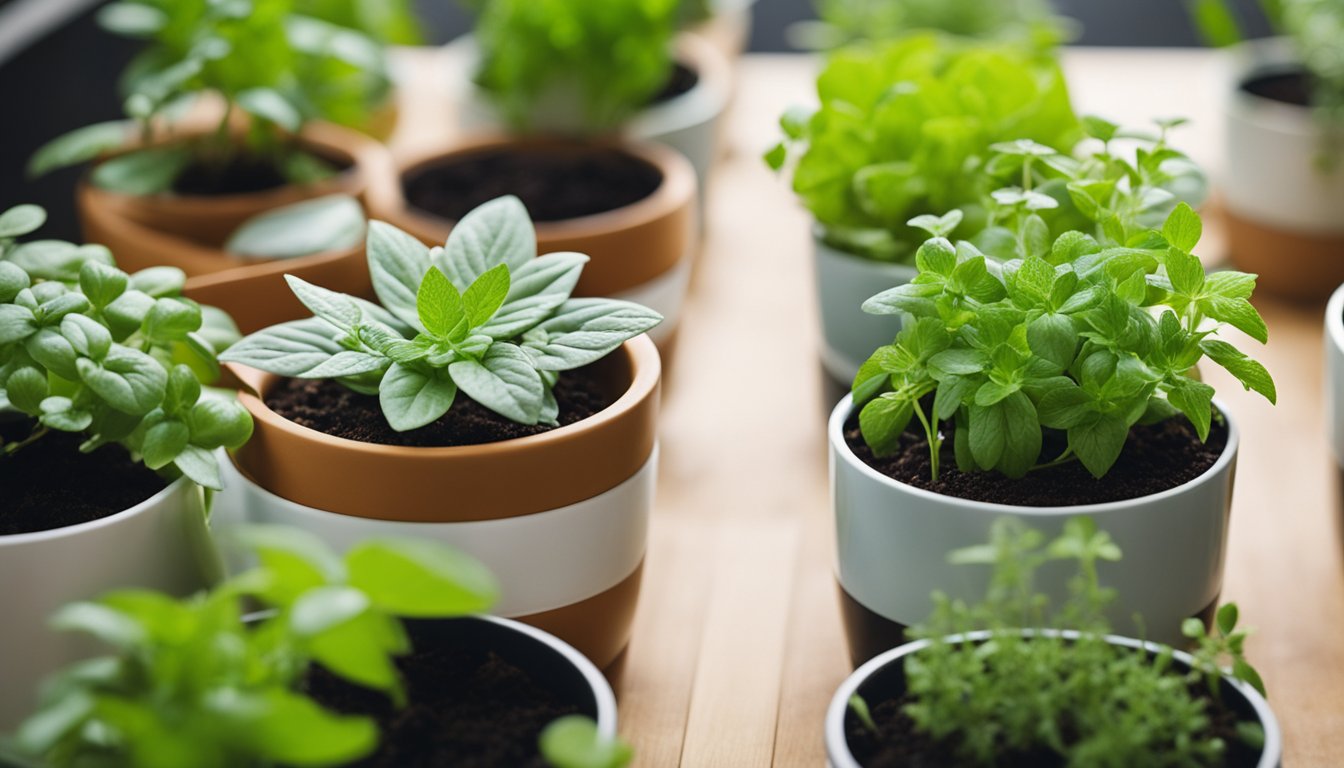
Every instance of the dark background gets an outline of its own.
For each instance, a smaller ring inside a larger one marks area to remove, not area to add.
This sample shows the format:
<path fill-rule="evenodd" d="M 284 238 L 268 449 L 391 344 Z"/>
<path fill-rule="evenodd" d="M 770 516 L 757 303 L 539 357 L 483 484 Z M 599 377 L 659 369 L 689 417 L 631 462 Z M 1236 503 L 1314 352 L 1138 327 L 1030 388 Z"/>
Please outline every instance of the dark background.
<path fill-rule="evenodd" d="M 78 0 L 0 0 L 0 115 L 0 211 L 20 202 L 33 202 L 47 207 L 51 220 L 43 235 L 75 240 L 79 237 L 72 204 L 72 187 L 80 171 L 75 168 L 35 180 L 25 180 L 23 169 L 31 153 L 45 141 L 75 127 L 122 116 L 115 83 L 118 75 L 134 50 L 134 43 L 101 32 L 92 21 L 91 3 Z M 1146 46 L 1197 45 L 1198 41 L 1185 13 L 1183 0 L 1056 0 L 1059 11 L 1080 21 L 1083 30 L 1078 44 Z M 750 48 L 755 51 L 788 51 L 784 30 L 792 23 L 813 16 L 811 0 L 758 0 Z M 416 0 L 429 43 L 445 42 L 468 30 L 468 18 L 454 0 Z M 53 31 L 40 36 L 25 31 L 13 12 L 38 2 L 50 8 L 72 8 L 59 14 L 61 22 Z M 1256 0 L 1235 0 L 1252 33 L 1265 34 L 1267 26 L 1255 9 Z M 15 44 L 5 46 L 6 32 Z"/>

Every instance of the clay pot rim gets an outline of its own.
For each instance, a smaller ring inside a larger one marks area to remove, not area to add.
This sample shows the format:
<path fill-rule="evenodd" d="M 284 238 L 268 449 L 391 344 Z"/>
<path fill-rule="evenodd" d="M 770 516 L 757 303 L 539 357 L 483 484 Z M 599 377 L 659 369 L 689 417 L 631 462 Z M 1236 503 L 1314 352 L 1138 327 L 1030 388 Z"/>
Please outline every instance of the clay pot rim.
<path fill-rule="evenodd" d="M 413 457 L 418 460 L 449 460 L 469 457 L 484 458 L 504 456 L 519 450 L 544 447 L 551 443 L 566 442 L 574 435 L 620 419 L 653 394 L 659 384 L 661 364 L 656 348 L 645 333 L 624 342 L 615 354 L 625 354 L 632 370 L 631 381 L 624 392 L 609 406 L 588 418 L 538 434 L 489 443 L 460 446 L 414 447 L 370 443 L 334 436 L 298 424 L 276 413 L 264 402 L 264 396 L 284 377 L 234 363 L 223 364 L 249 389 L 239 391 L 239 400 L 260 424 L 283 433 L 297 440 L 379 458 Z"/>
<path fill-rule="evenodd" d="M 0 552 L 6 548 L 37 544 L 79 535 L 119 524 L 169 502 L 171 497 L 192 490 L 194 484 L 185 476 L 170 482 L 162 489 L 141 502 L 113 514 L 93 520 L 46 530 L 15 534 L 0 535 Z"/>
<path fill-rule="evenodd" d="M 456 222 L 411 205 L 402 190 L 402 179 L 410 173 L 451 158 L 465 156 L 491 150 L 509 150 L 515 148 L 584 147 L 612 149 L 640 160 L 654 167 L 662 176 L 661 182 L 648 196 L 619 208 L 564 220 L 533 223 L 539 239 L 570 239 L 585 238 L 636 227 L 671 216 L 684 207 L 692 204 L 696 193 L 696 176 L 690 162 L 674 150 L 655 143 L 604 138 L 588 139 L 558 136 L 513 137 L 498 134 L 473 137 L 448 149 L 431 150 L 399 164 L 395 175 L 386 179 L 375 179 L 370 182 L 368 193 L 371 210 L 393 212 L 415 222 L 423 229 L 451 229 Z"/>
<path fill-rule="evenodd" d="M 931 645 L 932 640 L 924 639 L 906 643 L 880 654 L 859 667 L 841 683 L 827 708 L 824 725 L 825 742 L 828 762 L 834 768 L 860 768 L 849 749 L 844 726 L 850 699 L 867 680 L 882 669 Z M 1223 673 L 1222 678 L 1247 701 L 1264 727 L 1265 742 L 1256 768 L 1273 768 L 1280 764 L 1283 745 L 1282 730 L 1268 702 L 1255 689 L 1243 682 Z M 1160 644 L 1107 633 L 1102 636 L 1107 643 L 1157 653 L 1165 648 Z M 1037 634 L 1075 639 L 1081 635 L 1078 631 L 1053 629 L 1019 629 L 1022 634 Z M 985 630 L 945 636 L 944 641 L 975 640 L 987 640 L 994 632 Z M 1181 649 L 1172 649 L 1174 659 L 1188 666 L 1193 665 L 1193 657 Z"/>
<path fill-rule="evenodd" d="M 1157 493 L 1128 499 L 1077 505 L 1049 507 L 1037 507 L 977 501 L 933 492 L 895 480 L 877 471 L 858 458 L 849 447 L 844 438 L 844 425 L 852 411 L 852 394 L 847 394 L 833 409 L 827 428 L 828 439 L 834 453 L 868 479 L 899 493 L 910 495 L 940 504 L 966 508 L 989 515 L 1011 514 L 1026 517 L 1050 518 L 1119 513 L 1173 497 L 1187 492 L 1198 486 L 1214 482 L 1226 472 L 1238 454 L 1240 436 L 1236 421 L 1227 407 L 1218 397 L 1213 398 L 1212 407 L 1226 419 L 1228 433 L 1227 442 L 1221 454 L 1212 466 L 1200 475 L 1184 483 Z"/>

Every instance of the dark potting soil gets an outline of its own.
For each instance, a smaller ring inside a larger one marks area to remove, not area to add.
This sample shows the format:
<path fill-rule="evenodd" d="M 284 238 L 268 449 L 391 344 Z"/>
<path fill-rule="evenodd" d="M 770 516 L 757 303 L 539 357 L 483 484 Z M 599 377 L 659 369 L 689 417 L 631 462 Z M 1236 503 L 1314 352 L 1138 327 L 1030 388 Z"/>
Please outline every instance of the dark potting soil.
<path fill-rule="evenodd" d="M 0 459 L 0 536 L 56 529 L 108 517 L 142 502 L 166 487 L 165 481 L 152 471 L 132 461 L 128 452 L 120 446 L 109 445 L 87 454 L 79 452 L 80 435 L 53 431 L 8 457 Z M 0 443 L 21 440 L 31 433 L 31 422 L 24 420 L 0 425 Z"/>
<path fill-rule="evenodd" d="M 692 90 L 699 83 L 699 75 L 693 70 L 678 61 L 674 66 L 668 80 L 650 102 L 652 104 L 660 104 L 671 100 Z"/>
<path fill-rule="evenodd" d="M 263 192 L 285 186 L 291 182 L 276 165 L 272 158 L 244 155 L 234 155 L 225 165 L 218 165 L 196 162 L 188 166 L 174 181 L 173 190 L 176 194 L 188 196 L 222 196 Z M 316 158 L 338 172 L 348 170 L 350 163 L 333 156 L 319 154 Z"/>
<path fill-rule="evenodd" d="M 1315 85 L 1310 74 L 1304 70 L 1290 70 L 1263 74 L 1250 78 L 1241 84 L 1241 89 L 1253 95 L 1280 102 L 1304 107 L 1312 105 Z"/>
<path fill-rule="evenodd" d="M 373 717 L 383 738 L 375 754 L 348 767 L 360 768 L 546 768 L 537 748 L 540 732 L 554 719 L 579 712 L 579 706 L 533 680 L 528 674 L 493 651 L 478 647 L 455 647 L 441 636 L 431 643 L 417 643 L 417 631 L 411 627 L 412 647 L 421 648 L 397 660 L 407 692 L 407 706 L 399 709 L 383 694 L 347 683 L 318 666 L 310 672 L 307 682 L 308 694 L 326 706 L 340 713 Z"/>
<path fill-rule="evenodd" d="M 460 391 L 448 412 L 436 422 L 408 432 L 397 432 L 390 427 L 380 409 L 377 397 L 357 393 L 332 380 L 287 379 L 276 386 L 266 397 L 266 404 L 278 414 L 300 425 L 338 437 L 370 443 L 414 447 L 439 447 L 485 444 L 542 433 L 555 428 L 545 425 L 521 425 L 497 414 L 472 400 Z M 608 407 L 614 400 L 601 386 L 597 377 L 587 369 L 581 368 L 561 374 L 553 391 L 559 407 L 558 421 L 562 427 L 587 418 Z"/>
<path fill-rule="evenodd" d="M 663 181 L 660 170 L 639 158 L 610 147 L 561 144 L 541 146 L 507 146 L 453 156 L 410 170 L 402 179 L 405 196 L 411 206 L 445 219 L 458 220 L 477 206 L 503 195 L 515 195 L 524 203 L 534 221 L 543 222 L 559 221 L 616 210 L 649 197 Z"/>
<path fill-rule="evenodd" d="M 949 739 L 939 740 L 916 730 L 914 722 L 903 709 L 914 700 L 908 693 L 896 698 L 889 698 L 879 702 L 869 701 L 872 718 L 879 731 L 875 735 L 850 711 L 845 720 L 846 739 L 851 752 L 863 768 L 953 768 L 965 764 L 958 759 L 955 742 Z M 1258 764 L 1259 752 L 1241 741 L 1236 732 L 1237 714 L 1213 700 L 1205 687 L 1194 693 L 1205 699 L 1212 721 L 1207 738 L 1221 738 L 1228 748 L 1224 755 L 1223 768 L 1253 768 Z M 1057 754 L 1045 749 L 1026 752 L 1006 752 L 996 757 L 993 764 L 1001 768 L 1062 768 L 1066 765 Z"/>
<path fill-rule="evenodd" d="M 1096 479 L 1077 461 L 1031 472 L 1021 479 L 1012 479 L 996 472 L 961 472 L 956 467 L 953 432 L 948 428 L 940 455 L 940 478 L 932 482 L 928 442 L 922 432 L 906 431 L 895 454 L 877 459 L 863 440 L 855 415 L 845 426 L 845 440 L 852 451 L 866 464 L 885 475 L 906 484 L 948 496 L 989 503 L 1041 507 L 1093 504 L 1142 497 L 1173 488 L 1195 479 L 1212 467 L 1224 450 L 1227 440 L 1227 426 L 1215 418 L 1207 443 L 1200 442 L 1192 426 L 1181 416 L 1153 425 L 1137 425 L 1131 431 L 1122 452 L 1110 471 L 1102 479 Z M 1046 429 L 1040 461 L 1048 461 L 1061 454 L 1065 447 L 1064 433 Z"/>

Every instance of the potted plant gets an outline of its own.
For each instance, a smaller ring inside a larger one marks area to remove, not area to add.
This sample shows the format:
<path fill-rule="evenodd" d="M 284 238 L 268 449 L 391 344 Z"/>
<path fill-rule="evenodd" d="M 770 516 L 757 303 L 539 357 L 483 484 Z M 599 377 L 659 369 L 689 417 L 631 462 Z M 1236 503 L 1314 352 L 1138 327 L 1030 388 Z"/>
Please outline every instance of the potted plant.
<path fill-rule="evenodd" d="M 1243 42 L 1238 22 L 1223 0 L 1210 0 L 1195 4 L 1197 22 L 1210 42 L 1220 45 L 1239 43 L 1229 52 L 1225 101 L 1226 161 L 1221 181 L 1228 233 L 1228 253 L 1238 268 L 1259 273 L 1263 290 L 1287 298 L 1319 301 L 1344 280 L 1340 254 L 1344 252 L 1344 66 L 1337 53 L 1344 42 L 1344 10 L 1338 4 L 1316 0 L 1286 0 L 1261 5 L 1282 37 Z"/>
<path fill-rule="evenodd" d="M 921 238 L 906 222 L 918 215 L 942 213 L 961 206 L 969 212 L 1004 181 L 984 171 L 991 144 L 1025 138 L 1067 153 L 1082 133 L 1071 107 L 1063 74 L 1052 57 L 1007 45 L 973 45 L 927 33 L 889 42 L 848 48 L 832 53 L 817 81 L 820 108 L 789 110 L 780 121 L 786 138 L 766 155 L 768 164 L 778 170 L 791 163 L 793 188 L 814 217 L 814 264 L 823 340 L 822 360 L 826 370 L 838 381 L 849 381 L 872 348 L 889 342 L 900 326 L 896 319 L 865 317 L 857 307 L 878 288 L 908 281 L 916 274 L 910 262 Z"/>
<path fill-rule="evenodd" d="M 1114 595 L 1098 583 L 1097 565 L 1120 558 L 1120 549 L 1086 517 L 1067 522 L 1063 534 L 1043 548 L 1040 532 L 1011 525 L 997 525 L 990 544 L 952 553 L 954 561 L 993 564 L 992 585 L 983 601 L 969 605 L 936 595 L 937 608 L 918 633 L 922 639 L 891 650 L 866 663 L 842 684 L 828 708 L 824 733 L 831 768 L 877 768 L 900 765 L 1165 766 L 1240 766 L 1276 768 L 1281 764 L 1282 735 L 1259 676 L 1242 655 L 1248 631 L 1239 628 L 1236 604 L 1222 605 L 1211 630 L 1194 618 L 1185 622 L 1185 640 L 1195 646 L 1190 654 L 1168 646 L 1110 635 L 1103 607 Z M 1077 564 L 1067 604 L 1047 623 L 1046 596 L 1033 593 L 1032 573 L 1049 559 Z"/>
<path fill-rule="evenodd" d="M 113 586 L 144 586 L 185 595 L 216 575 L 218 564 L 207 535 L 202 487 L 221 488 L 214 450 L 241 445 L 251 433 L 251 418 L 235 401 L 202 397 L 202 383 L 219 375 L 216 350 L 229 342 L 228 319 L 179 297 L 182 274 L 166 267 L 128 275 L 115 267 L 107 249 L 48 240 L 18 243 L 17 238 L 41 227 L 46 215 L 36 206 L 18 206 L 0 215 L 0 486 L 0 579 L 16 587 L 0 598 L 7 625 L 0 640 L 0 728 L 11 726 L 31 706 L 30 692 L 40 677 L 86 652 L 84 644 L 52 635 L 43 622 L 54 608 Z"/>
<path fill-rule="evenodd" d="M 829 50 L 860 41 L 887 40 L 913 33 L 932 30 L 964 38 L 1019 43 L 1046 50 L 1054 47 L 1072 36 L 1073 21 L 1053 14 L 1050 0 L 869 0 L 813 0 L 818 20 L 797 23 L 788 30 L 790 38 L 801 48 L 819 50 Z"/>
<path fill-rule="evenodd" d="M 192 277 L 229 271 L 231 281 L 280 281 L 279 274 L 264 274 L 268 266 L 243 260 L 223 248 L 227 238 L 249 219 L 288 204 L 339 192 L 362 199 L 372 177 L 392 172 L 385 151 L 375 141 L 329 121 L 367 116 L 372 96 L 387 89 L 378 46 L 360 35 L 293 12 L 287 0 L 226 3 L 163 0 L 153 3 L 124 0 L 101 10 L 99 19 L 112 30 L 150 41 L 125 74 L 127 120 L 82 127 L 49 143 L 31 158 L 31 174 L 98 159 L 75 192 L 86 239 L 109 246 L 130 270 L 173 264 Z M 349 267 L 363 263 L 358 250 L 346 249 L 296 261 L 288 267 L 353 292 L 367 291 L 367 278 Z M 244 286 L 222 306 L 243 315 L 252 286 Z"/>
<path fill-rule="evenodd" d="M 148 590 L 124 590 L 65 607 L 52 618 L 55 627 L 89 634 L 111 648 L 110 655 L 69 668 L 46 687 L 43 707 L 18 730 L 18 748 L 55 768 L 89 764 L 152 766 L 420 766 L 457 764 L 467 758 L 489 765 L 528 765 L 538 762 L 541 735 L 550 722 L 578 715 L 596 719 L 593 729 L 615 757 L 616 708 L 612 690 L 592 664 L 556 638 L 514 622 L 473 615 L 489 608 L 498 588 L 486 568 L 449 548 L 422 540 L 370 540 L 338 557 L 302 531 L 262 527 L 243 531 L 261 563 L 212 590 L 181 600 Z M 245 614 L 252 603 L 269 609 L 263 614 Z M 583 731 L 571 721 L 557 728 Z"/>
<path fill-rule="evenodd" d="M 371 275 L 381 306 L 290 279 L 294 291 L 316 316 L 260 331 L 232 346 L 223 358 L 249 389 L 240 399 L 258 422 L 255 439 L 233 455 L 243 501 L 252 519 L 306 527 L 339 547 L 376 533 L 440 538 L 486 561 L 506 586 L 499 612 L 555 632 L 605 667 L 627 642 L 638 590 L 656 467 L 655 431 L 659 374 L 658 352 L 642 334 L 660 321 L 656 312 L 623 301 L 568 298 L 588 258 L 565 252 L 536 258 L 535 236 L 521 202 L 503 197 L 464 216 L 443 247 L 429 249 L 409 235 L 379 221 L 371 224 L 367 246 Z"/>
<path fill-rule="evenodd" d="M 1094 237 L 1073 230 L 1052 240 L 1026 237 L 1017 257 L 998 265 L 965 240 L 955 244 L 937 235 L 920 247 L 912 281 L 870 298 L 865 312 L 907 312 L 907 322 L 893 344 L 877 349 L 856 375 L 851 393 L 833 410 L 828 430 L 833 469 L 832 492 L 838 533 L 839 575 L 852 653 L 858 663 L 895 644 L 904 627 L 925 614 L 927 595 L 938 587 L 956 598 L 980 593 L 983 581 L 951 568 L 936 554 L 983 535 L 993 520 L 1004 515 L 1019 518 L 1055 535 L 1066 518 L 1082 514 L 1095 518 L 1133 558 L 1104 568 L 1102 582 L 1116 589 L 1120 598 L 1111 607 L 1112 623 L 1129 633 L 1171 643 L 1191 614 L 1208 617 L 1220 592 L 1232 486 L 1239 436 L 1232 415 L 1214 399 L 1214 388 L 1199 379 L 1196 365 L 1206 357 L 1273 403 L 1275 384 L 1264 367 L 1218 336 L 1229 325 L 1264 343 L 1268 331 L 1249 301 L 1256 277 L 1238 272 L 1206 273 L 1193 252 L 1203 229 L 1198 215 L 1182 202 L 1158 230 L 1136 229 L 1126 235 L 1127 246 L 1102 246 Z M 1063 595 L 1064 574 L 1045 570 L 1045 592 Z M 1144 616 L 1145 632 L 1131 632 L 1133 614 Z"/>

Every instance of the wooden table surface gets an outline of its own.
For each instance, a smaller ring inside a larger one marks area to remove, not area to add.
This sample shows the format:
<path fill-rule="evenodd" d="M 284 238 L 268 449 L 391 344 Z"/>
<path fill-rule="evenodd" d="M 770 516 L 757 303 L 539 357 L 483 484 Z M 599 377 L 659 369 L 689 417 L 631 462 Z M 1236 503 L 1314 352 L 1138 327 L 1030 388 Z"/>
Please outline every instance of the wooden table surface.
<path fill-rule="evenodd" d="M 637 766 L 708 768 L 823 765 L 822 720 L 830 696 L 849 671 L 836 593 L 824 426 L 830 406 L 817 361 L 818 329 L 811 283 L 809 217 L 758 157 L 776 138 L 775 118 L 790 104 L 813 103 L 814 58 L 791 55 L 750 55 L 742 61 L 727 136 L 728 152 L 711 183 L 704 244 L 687 301 L 676 364 L 665 376 L 659 484 L 642 596 L 632 641 L 615 681 L 623 735 L 637 747 Z M 1250 351 L 1267 365 L 1277 382 L 1280 404 L 1273 408 L 1217 370 L 1208 376 L 1244 428 L 1223 597 L 1240 603 L 1245 624 L 1258 628 L 1248 651 L 1270 688 L 1270 700 L 1285 730 L 1287 766 L 1344 766 L 1344 544 L 1334 464 L 1328 455 L 1322 405 L 1322 307 L 1289 305 L 1266 298 L 1256 300 L 1270 328 L 1270 345 Z M 1070 49 L 1064 56 L 1077 109 L 1135 126 L 1152 117 L 1184 115 L 1196 121 L 1175 142 L 1216 173 L 1220 160 L 1218 59 L 1207 51 Z M 394 153 L 412 155 L 450 139 L 452 110 L 439 83 L 455 75 L 421 52 L 402 60 L 414 82 L 404 91 L 403 128 L 393 142 Z M 1205 258 L 1222 256 L 1216 219 L 1206 223 Z"/>

